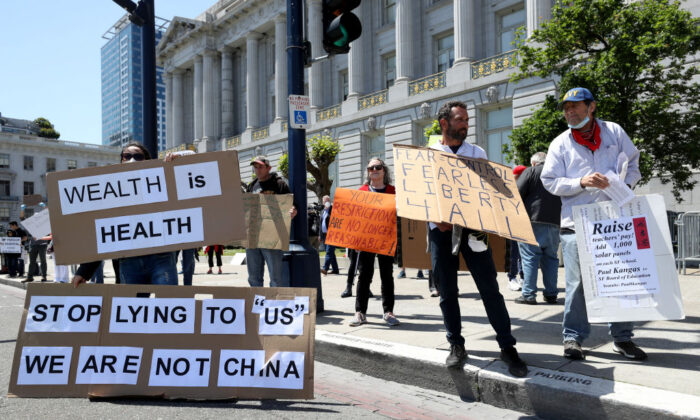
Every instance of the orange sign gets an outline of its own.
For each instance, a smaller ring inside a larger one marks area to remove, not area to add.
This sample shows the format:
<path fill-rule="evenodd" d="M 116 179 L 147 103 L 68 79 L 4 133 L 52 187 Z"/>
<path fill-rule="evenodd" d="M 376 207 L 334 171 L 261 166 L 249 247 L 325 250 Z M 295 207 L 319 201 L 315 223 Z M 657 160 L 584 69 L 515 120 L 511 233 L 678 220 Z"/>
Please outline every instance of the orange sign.
<path fill-rule="evenodd" d="M 325 242 L 331 245 L 379 254 L 393 256 L 395 252 L 397 243 L 396 208 L 395 195 L 338 188 L 335 193 L 335 198 Z"/>

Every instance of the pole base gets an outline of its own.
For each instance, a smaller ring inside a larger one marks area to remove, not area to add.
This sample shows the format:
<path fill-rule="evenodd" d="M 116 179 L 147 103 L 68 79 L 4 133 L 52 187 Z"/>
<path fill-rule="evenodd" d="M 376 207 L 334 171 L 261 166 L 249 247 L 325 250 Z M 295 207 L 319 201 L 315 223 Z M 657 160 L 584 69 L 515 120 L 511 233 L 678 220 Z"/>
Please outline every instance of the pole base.
<path fill-rule="evenodd" d="M 318 314 L 324 311 L 324 305 L 322 289 L 319 254 L 307 241 L 302 242 L 294 241 L 290 241 L 290 251 L 284 253 L 283 261 L 286 263 L 290 277 L 290 287 L 309 287 L 317 289 L 317 303 L 316 310 Z"/>

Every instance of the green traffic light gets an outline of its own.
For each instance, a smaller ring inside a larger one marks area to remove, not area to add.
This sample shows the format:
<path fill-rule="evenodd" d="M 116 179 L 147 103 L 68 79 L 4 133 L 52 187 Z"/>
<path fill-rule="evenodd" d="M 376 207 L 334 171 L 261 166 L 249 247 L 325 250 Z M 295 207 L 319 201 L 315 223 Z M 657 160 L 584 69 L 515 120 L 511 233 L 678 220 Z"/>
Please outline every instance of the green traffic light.
<path fill-rule="evenodd" d="M 347 29 L 343 26 L 341 25 L 339 29 L 342 33 L 342 37 L 333 43 L 335 45 L 339 47 L 343 47 L 347 45 L 348 43 L 348 39 L 349 37 Z"/>

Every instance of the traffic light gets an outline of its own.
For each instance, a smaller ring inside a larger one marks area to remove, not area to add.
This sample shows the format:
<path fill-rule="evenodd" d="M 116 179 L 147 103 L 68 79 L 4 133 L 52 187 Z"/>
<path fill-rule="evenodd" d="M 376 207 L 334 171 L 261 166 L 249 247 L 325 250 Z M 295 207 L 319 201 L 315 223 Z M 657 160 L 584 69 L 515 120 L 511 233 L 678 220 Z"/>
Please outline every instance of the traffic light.
<path fill-rule="evenodd" d="M 345 54 L 349 52 L 350 48 L 349 44 L 360 36 L 362 32 L 362 27 L 359 18 L 349 11 L 360 5 L 361 0 L 323 0 L 322 6 L 323 16 L 323 45 L 326 52 L 330 54 Z"/>

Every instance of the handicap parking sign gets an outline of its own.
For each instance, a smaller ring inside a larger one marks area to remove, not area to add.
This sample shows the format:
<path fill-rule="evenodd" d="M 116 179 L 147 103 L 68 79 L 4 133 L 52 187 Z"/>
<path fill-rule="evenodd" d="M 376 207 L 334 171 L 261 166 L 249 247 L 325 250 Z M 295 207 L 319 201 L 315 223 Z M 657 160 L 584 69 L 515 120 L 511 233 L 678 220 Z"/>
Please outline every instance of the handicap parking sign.
<path fill-rule="evenodd" d="M 309 115 L 310 111 L 310 101 L 308 96 L 300 95 L 289 95 L 289 110 L 290 120 L 289 122 L 291 127 L 297 129 L 306 129 L 310 127 Z"/>
<path fill-rule="evenodd" d="M 307 114 L 305 110 L 295 110 L 294 113 L 294 120 L 296 124 L 307 124 Z"/>

